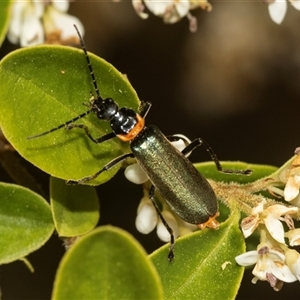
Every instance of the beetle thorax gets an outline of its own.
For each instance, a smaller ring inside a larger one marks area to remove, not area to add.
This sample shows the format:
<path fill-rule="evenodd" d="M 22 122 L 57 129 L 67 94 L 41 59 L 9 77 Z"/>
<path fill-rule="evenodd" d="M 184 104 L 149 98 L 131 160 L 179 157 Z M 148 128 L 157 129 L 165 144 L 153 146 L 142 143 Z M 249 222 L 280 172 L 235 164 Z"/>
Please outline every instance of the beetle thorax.
<path fill-rule="evenodd" d="M 116 112 L 110 122 L 111 127 L 115 134 L 117 135 L 121 135 L 128 134 L 136 125 L 138 123 L 137 116 L 136 112 L 134 110 L 127 108 L 122 108 Z"/>

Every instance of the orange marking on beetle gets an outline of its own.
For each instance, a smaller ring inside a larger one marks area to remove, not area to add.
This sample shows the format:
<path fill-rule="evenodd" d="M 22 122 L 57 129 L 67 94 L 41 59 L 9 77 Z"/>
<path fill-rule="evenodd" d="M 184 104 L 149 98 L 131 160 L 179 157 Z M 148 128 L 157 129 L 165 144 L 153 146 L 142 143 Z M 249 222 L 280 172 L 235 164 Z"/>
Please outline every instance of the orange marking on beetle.
<path fill-rule="evenodd" d="M 142 131 L 145 125 L 145 120 L 141 116 L 137 114 L 137 123 L 131 131 L 125 135 L 117 135 L 118 138 L 125 142 L 131 141 L 133 139 Z"/>
<path fill-rule="evenodd" d="M 206 223 L 199 224 L 197 225 L 201 230 L 206 228 L 207 227 L 214 229 L 217 229 L 219 225 L 219 223 L 216 219 L 219 215 L 221 213 L 217 212 L 214 216 L 210 217 L 209 217 L 208 221 L 204 222 Z"/>

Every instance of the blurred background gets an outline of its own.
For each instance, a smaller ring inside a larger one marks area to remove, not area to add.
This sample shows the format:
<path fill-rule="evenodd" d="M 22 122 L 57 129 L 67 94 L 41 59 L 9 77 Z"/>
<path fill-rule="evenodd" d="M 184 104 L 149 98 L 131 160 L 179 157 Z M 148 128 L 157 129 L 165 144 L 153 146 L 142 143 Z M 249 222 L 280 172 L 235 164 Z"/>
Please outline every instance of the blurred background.
<path fill-rule="evenodd" d="M 189 33 L 188 21 L 184 19 L 173 25 L 165 25 L 161 19 L 151 14 L 147 20 L 143 20 L 137 16 L 130 1 L 115 3 L 107 1 L 72 1 L 69 13 L 79 18 L 85 27 L 85 41 L 88 50 L 107 60 L 128 77 L 141 99 L 153 102 L 153 106 L 147 117 L 147 123 L 155 124 L 166 134 L 182 133 L 192 139 L 200 136 L 210 144 L 221 160 L 239 160 L 251 163 L 261 163 L 280 166 L 293 155 L 294 150 L 299 144 L 297 136 L 298 117 L 300 113 L 300 13 L 289 5 L 286 17 L 280 27 L 272 22 L 269 16 L 267 5 L 259 1 L 243 2 L 224 1 L 212 2 L 213 9 L 210 13 L 199 10 L 191 11 L 198 19 L 198 32 Z M 0 285 L 4 299 L 49 299 L 56 270 L 64 251 L 62 242 L 54 235 L 45 246 L 28 257 L 36 270 L 32 275 L 21 261 L 0 267 Z M 137 232 L 134 225 L 137 207 L 142 196 L 141 188 L 126 181 L 121 170 L 116 177 L 98 188 L 99 197 L 101 202 L 101 217 L 100 224 L 111 224 L 127 230 L 137 238 L 149 253 L 162 245 L 155 233 L 145 236 Z M 285 284 L 280 292 L 274 292 L 267 282 L 259 282 L 255 285 L 251 284 L 252 273 L 248 270 L 236 299 L 299 299 L 300 283 Z M 195 162 L 210 160 L 204 149 L 197 149 L 190 158 Z M 0 50 L 0 58 L 18 47 L 6 41 Z M 38 175 L 40 182 L 47 189 L 49 176 L 32 168 L 32 172 Z M 12 181 L 3 168 L 0 172 L 0 180 L 7 182 Z"/>

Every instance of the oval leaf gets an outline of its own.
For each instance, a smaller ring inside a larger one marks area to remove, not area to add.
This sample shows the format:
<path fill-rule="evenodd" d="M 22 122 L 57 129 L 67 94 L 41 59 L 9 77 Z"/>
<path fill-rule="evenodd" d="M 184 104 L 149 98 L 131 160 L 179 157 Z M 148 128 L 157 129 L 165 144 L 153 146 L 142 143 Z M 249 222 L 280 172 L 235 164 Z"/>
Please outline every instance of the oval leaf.
<path fill-rule="evenodd" d="M 67 131 L 63 128 L 44 136 L 29 140 L 27 137 L 44 132 L 68 121 L 88 110 L 82 103 L 89 103 L 90 93 L 93 89 L 92 83 L 83 51 L 68 47 L 46 45 L 18 50 L 6 56 L 0 64 L 0 109 L 1 117 L 0 124 L 4 134 L 17 151 L 25 158 L 41 169 L 55 177 L 66 179 L 80 179 L 95 173 L 114 158 L 129 150 L 127 143 L 122 143 L 116 138 L 100 144 L 96 144 L 89 140 L 83 129 L 77 128 Z M 137 109 L 138 105 L 137 95 L 125 77 L 111 65 L 93 54 L 89 54 L 102 97 L 111 97 L 120 105 Z M 96 118 L 96 114 L 92 113 L 76 123 L 87 125 L 92 136 L 97 138 L 111 131 L 109 124 Z M 111 178 L 118 168 L 103 173 L 95 180 L 87 184 L 98 184 Z"/>
<path fill-rule="evenodd" d="M 10 11 L 11 1 L 9 0 L 3 0 L 1 1 L 0 2 L 0 46 L 1 46 L 3 41 L 5 38 L 7 31 L 10 19 Z"/>
<path fill-rule="evenodd" d="M 96 191 L 94 187 L 78 185 L 79 186 L 70 186 L 65 183 L 65 181 L 51 177 L 50 186 L 50 197 L 51 205 L 55 226 L 59 236 L 68 237 L 72 237 L 82 235 L 93 229 L 97 225 L 99 218 L 99 203 Z"/>
<path fill-rule="evenodd" d="M 167 245 L 154 252 L 150 257 L 160 275 L 164 290 L 164 299 L 198 299 L 205 300 L 220 299 L 224 300 L 229 299 L 234 299 L 240 285 L 244 268 L 239 267 L 235 262 L 235 257 L 245 251 L 245 245 L 243 237 L 238 227 L 239 213 L 237 212 L 229 217 L 226 222 L 222 223 L 218 230 L 207 230 L 197 232 L 177 239 L 175 246 L 176 256 L 173 262 L 167 261 L 168 245 Z"/>
<path fill-rule="evenodd" d="M 42 197 L 23 187 L 11 184 L 0 183 L 0 238 L 2 246 L 0 249 L 0 264 L 12 262 L 25 256 L 41 247 L 49 239 L 53 232 L 54 228 L 50 208 L 47 202 Z"/>
<path fill-rule="evenodd" d="M 122 230 L 109 226 L 97 228 L 97 229 L 83 237 L 67 251 L 60 264 L 55 281 L 52 299 L 158 299 L 162 299 L 162 290 L 159 278 L 155 269 L 147 257 L 145 252 L 142 248 L 129 234 Z"/>

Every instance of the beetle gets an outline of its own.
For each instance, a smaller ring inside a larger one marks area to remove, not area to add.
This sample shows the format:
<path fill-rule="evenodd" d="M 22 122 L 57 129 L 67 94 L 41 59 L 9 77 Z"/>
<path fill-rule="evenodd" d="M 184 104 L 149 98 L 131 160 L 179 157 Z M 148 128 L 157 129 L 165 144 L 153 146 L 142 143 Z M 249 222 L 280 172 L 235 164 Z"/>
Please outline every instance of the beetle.
<path fill-rule="evenodd" d="M 247 175 L 251 174 L 252 170 L 227 170 L 223 169 L 219 160 L 209 145 L 202 138 L 197 138 L 185 147 L 180 153 L 170 142 L 180 139 L 176 136 L 167 137 L 154 125 L 145 126 L 145 118 L 151 107 L 151 102 L 142 102 L 138 112 L 126 107 L 119 108 L 118 104 L 111 98 L 105 98 L 101 97 L 84 41 L 76 25 L 75 26 L 85 57 L 96 95 L 92 97 L 87 105 L 89 109 L 71 120 L 47 131 L 27 138 L 32 139 L 46 135 L 64 127 L 68 130 L 79 128 L 85 131 L 88 138 L 93 142 L 99 144 L 116 137 L 123 141 L 129 143 L 131 151 L 115 158 L 94 174 L 78 180 L 68 180 L 67 184 L 73 185 L 78 184 L 83 184 L 96 178 L 103 172 L 107 171 L 128 158 L 135 158 L 150 180 L 152 185 L 149 191 L 149 196 L 159 216 L 170 235 L 170 246 L 168 256 L 170 262 L 174 257 L 174 238 L 173 231 L 163 217 L 159 208 L 155 201 L 155 190 L 157 189 L 173 211 L 182 219 L 188 223 L 195 224 L 202 228 L 206 227 L 217 228 L 218 204 L 217 198 L 213 189 L 203 175 L 197 171 L 186 155 L 203 144 L 219 171 L 228 174 L 240 174 Z M 88 126 L 73 123 L 92 112 L 96 114 L 97 118 L 110 122 L 111 132 L 98 138 L 91 136 Z"/>

